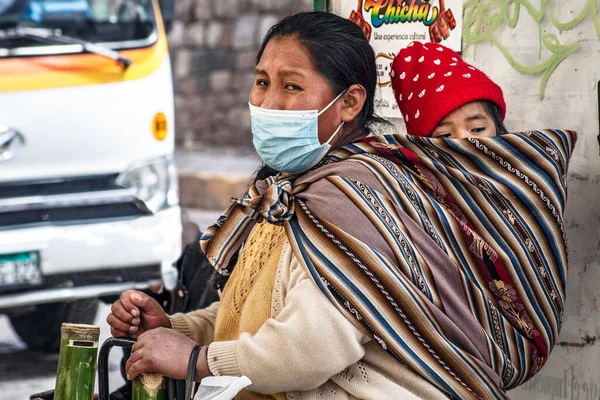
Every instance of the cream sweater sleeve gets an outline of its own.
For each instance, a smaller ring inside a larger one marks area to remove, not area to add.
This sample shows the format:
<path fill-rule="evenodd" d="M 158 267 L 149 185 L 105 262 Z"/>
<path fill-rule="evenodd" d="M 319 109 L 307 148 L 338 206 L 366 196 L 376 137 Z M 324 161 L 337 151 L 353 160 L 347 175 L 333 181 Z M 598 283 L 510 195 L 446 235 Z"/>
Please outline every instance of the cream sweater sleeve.
<path fill-rule="evenodd" d="M 285 284 L 281 286 L 284 305 L 280 312 L 266 322 L 254 336 L 244 332 L 238 340 L 210 343 L 208 351 L 209 368 L 214 375 L 248 376 L 253 383 L 250 389 L 265 394 L 294 391 L 304 391 L 316 388 L 347 367 L 361 359 L 366 354 L 363 346 L 369 339 L 348 320 L 320 290 L 292 253 L 290 246 L 286 243 L 279 262 L 278 273 Z"/>
<path fill-rule="evenodd" d="M 201 345 L 206 345 L 212 341 L 214 336 L 215 324 L 219 302 L 215 302 L 207 308 L 183 314 L 184 313 L 179 313 L 169 316 L 171 327 L 189 337 Z"/>

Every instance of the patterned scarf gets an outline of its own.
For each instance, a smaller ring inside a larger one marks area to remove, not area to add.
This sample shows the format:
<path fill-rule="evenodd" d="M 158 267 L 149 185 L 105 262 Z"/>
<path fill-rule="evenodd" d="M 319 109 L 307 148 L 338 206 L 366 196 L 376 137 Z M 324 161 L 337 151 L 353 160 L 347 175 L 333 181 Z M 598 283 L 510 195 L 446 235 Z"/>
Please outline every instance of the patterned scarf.
<path fill-rule="evenodd" d="M 567 258 L 563 215 L 566 198 L 566 172 L 577 135 L 572 131 L 542 130 L 481 139 L 448 140 L 399 135 L 370 137 L 333 151 L 316 168 L 302 176 L 283 174 L 257 182 L 242 199 L 237 200 L 202 237 L 201 245 L 210 262 L 224 275 L 231 256 L 238 250 L 257 220 L 283 225 L 295 255 L 307 269 L 319 287 L 347 317 L 398 360 L 455 399 L 479 399 L 507 398 L 505 392 L 532 377 L 544 365 L 558 336 L 564 310 Z"/>

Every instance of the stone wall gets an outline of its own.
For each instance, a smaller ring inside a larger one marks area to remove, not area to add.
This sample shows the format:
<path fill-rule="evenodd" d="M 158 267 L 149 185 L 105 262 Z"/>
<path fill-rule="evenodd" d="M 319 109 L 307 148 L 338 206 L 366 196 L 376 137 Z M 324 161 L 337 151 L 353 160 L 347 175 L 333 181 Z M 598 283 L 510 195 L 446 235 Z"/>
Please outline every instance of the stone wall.
<path fill-rule="evenodd" d="M 269 28 L 284 16 L 297 11 L 312 9 L 313 0 L 177 0 L 177 19 L 168 35 L 174 79 L 176 126 L 176 143 L 187 148 L 224 146 L 251 149 L 250 119 L 247 105 L 249 93 L 253 83 L 253 72 L 255 57 L 261 41 Z"/>

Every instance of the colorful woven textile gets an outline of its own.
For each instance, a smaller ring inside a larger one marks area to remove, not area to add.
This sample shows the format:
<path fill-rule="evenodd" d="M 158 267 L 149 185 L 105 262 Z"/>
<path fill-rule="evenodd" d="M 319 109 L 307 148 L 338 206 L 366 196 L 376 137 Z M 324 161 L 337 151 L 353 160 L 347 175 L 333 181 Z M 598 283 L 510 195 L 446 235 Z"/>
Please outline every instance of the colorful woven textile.
<path fill-rule="evenodd" d="M 296 257 L 305 265 L 320 288 L 352 321 L 397 359 L 447 393 L 450 398 L 506 398 L 505 391 L 528 380 L 544 365 L 559 333 L 564 308 L 567 260 L 563 215 L 566 198 L 566 172 L 577 135 L 572 131 L 542 130 L 481 139 L 448 140 L 399 135 L 370 137 L 334 151 L 316 168 L 302 176 L 282 174 L 256 183 L 242 199 L 237 199 L 215 225 L 208 229 L 200 242 L 209 260 L 224 275 L 231 255 L 238 250 L 257 220 L 283 224 Z"/>

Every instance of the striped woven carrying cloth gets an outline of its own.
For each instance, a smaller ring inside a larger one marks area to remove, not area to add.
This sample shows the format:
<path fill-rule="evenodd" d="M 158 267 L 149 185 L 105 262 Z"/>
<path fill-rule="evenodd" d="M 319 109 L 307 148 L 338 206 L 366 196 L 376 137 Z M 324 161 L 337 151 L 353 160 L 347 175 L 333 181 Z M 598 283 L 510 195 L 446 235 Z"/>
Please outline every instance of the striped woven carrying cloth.
<path fill-rule="evenodd" d="M 493 138 L 454 140 L 398 135 L 369 137 L 334 151 L 316 168 L 301 176 L 281 174 L 256 183 L 243 198 L 237 200 L 202 237 L 201 244 L 210 262 L 225 275 L 230 257 L 238 250 L 257 220 L 284 225 L 295 255 L 309 271 L 319 287 L 347 317 L 398 360 L 456 399 L 483 399 L 506 398 L 505 391 L 526 381 L 543 367 L 558 336 L 564 308 L 567 260 L 563 215 L 566 198 L 566 172 L 577 135 L 572 131 L 545 130 L 503 135 Z"/>

